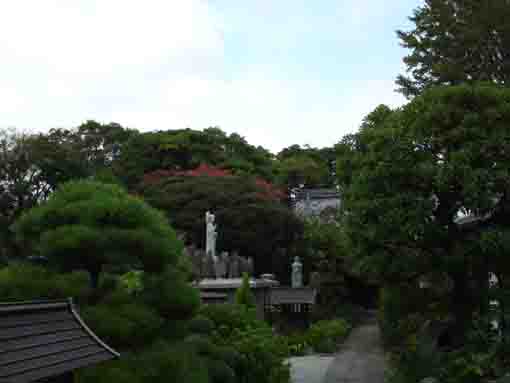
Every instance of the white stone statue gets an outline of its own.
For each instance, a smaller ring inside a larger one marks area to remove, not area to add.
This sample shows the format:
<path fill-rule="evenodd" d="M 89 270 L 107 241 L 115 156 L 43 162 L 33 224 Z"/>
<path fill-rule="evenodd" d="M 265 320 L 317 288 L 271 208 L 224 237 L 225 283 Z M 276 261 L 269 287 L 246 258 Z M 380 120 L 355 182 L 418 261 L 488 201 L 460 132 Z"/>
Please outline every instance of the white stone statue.
<path fill-rule="evenodd" d="M 217 236 L 215 220 L 215 215 L 207 211 L 206 214 L 206 254 L 210 254 L 215 261 L 216 259 L 216 240 Z"/>
<path fill-rule="evenodd" d="M 298 256 L 295 256 L 293 264 L 292 262 L 292 267 L 291 284 L 293 288 L 303 287 L 302 262 L 301 264 L 300 260 Z"/>

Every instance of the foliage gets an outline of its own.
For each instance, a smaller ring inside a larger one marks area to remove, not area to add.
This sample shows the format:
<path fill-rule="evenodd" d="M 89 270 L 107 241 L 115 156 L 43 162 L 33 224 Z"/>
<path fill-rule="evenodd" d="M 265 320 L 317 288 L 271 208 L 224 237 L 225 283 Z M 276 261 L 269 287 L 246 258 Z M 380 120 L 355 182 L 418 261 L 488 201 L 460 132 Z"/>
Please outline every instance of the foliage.
<path fill-rule="evenodd" d="M 194 313 L 200 305 L 200 299 L 198 290 L 190 285 L 181 272 L 172 268 L 167 268 L 164 272 L 156 274 L 144 274 L 142 297 L 150 306 L 155 308 L 163 317 L 174 320 L 185 319 L 192 317 Z"/>
<path fill-rule="evenodd" d="M 288 354 L 288 350 L 283 339 L 275 336 L 270 328 L 264 327 L 252 329 L 244 331 L 235 329 L 231 337 L 226 339 L 224 342 L 230 345 L 243 356 L 237 371 L 238 376 L 242 377 L 242 381 L 249 383 L 258 383 L 262 382 L 273 383 L 282 383 L 289 382 L 290 377 L 289 366 L 284 363 L 284 359 Z"/>
<path fill-rule="evenodd" d="M 305 273 L 310 273 L 310 281 L 318 290 L 317 305 L 314 310 L 313 316 L 319 319 L 339 317 L 346 317 L 341 313 L 336 312 L 338 307 L 345 307 L 346 302 L 371 307 L 376 303 L 374 297 L 380 281 L 374 273 L 360 272 L 357 266 L 355 254 L 349 246 L 349 242 L 343 222 L 345 218 L 340 209 L 334 212 L 335 219 L 309 218 L 304 221 L 304 236 L 300 248 L 305 250 L 303 261 Z"/>
<path fill-rule="evenodd" d="M 429 87 L 436 85 L 457 85 L 463 82 L 484 81 L 507 85 L 510 74 L 507 49 L 510 39 L 510 29 L 507 21 L 510 16 L 510 4 L 505 0 L 483 0 L 479 1 L 453 0 L 426 0 L 423 5 L 416 9 L 410 19 L 415 25 L 411 31 L 397 31 L 403 46 L 411 50 L 410 54 L 403 59 L 411 76 L 399 76 L 397 82 L 401 92 L 408 96 L 416 96 Z"/>
<path fill-rule="evenodd" d="M 135 133 L 114 123 L 103 125 L 93 121 L 88 121 L 75 129 L 52 129 L 47 133 L 32 134 L 11 130 L 0 129 L 0 224 L 5 230 L 0 232 L 0 254 L 9 250 L 11 257 L 16 255 L 16 249 L 12 235 L 7 229 L 18 217 L 21 213 L 43 201 L 61 184 L 70 180 L 94 176 L 97 179 L 104 179 L 115 180 L 111 167 L 127 137 Z"/>
<path fill-rule="evenodd" d="M 8 251 L 10 256 L 16 250 L 12 236 L 8 229 L 24 210 L 34 206 L 40 201 L 45 199 L 51 191 L 54 185 L 50 184 L 41 167 L 41 152 L 33 138 L 28 135 L 14 131 L 0 130 L 0 251 L 0 255 L 6 256 Z"/>
<path fill-rule="evenodd" d="M 19 263 L 13 263 L 8 266 L 0 269 L 0 296 L 2 300 L 19 300 L 17 301 L 40 299 L 65 299 L 72 297 L 78 302 L 84 301 L 90 293 L 88 275 L 81 272 L 75 272 L 67 274 L 60 274 L 42 267 Z"/>
<path fill-rule="evenodd" d="M 301 185 L 305 185 L 308 187 L 313 187 L 321 184 L 327 180 L 328 174 L 328 168 L 322 164 L 317 163 L 314 159 L 306 156 L 298 156 L 294 157 L 290 157 L 280 161 L 278 168 L 278 183 L 286 185 L 290 187 L 298 187 Z"/>
<path fill-rule="evenodd" d="M 158 170 L 144 174 L 142 184 L 144 186 L 157 185 L 169 178 L 182 177 L 225 177 L 238 179 L 243 176 L 236 176 L 231 170 L 218 168 L 206 164 L 202 164 L 196 168 L 188 170 Z M 282 201 L 287 198 L 286 194 L 282 190 L 265 180 L 259 177 L 249 177 L 249 175 L 245 175 L 243 179 L 249 179 L 257 189 L 256 196 L 263 200 L 272 201 Z"/>
<path fill-rule="evenodd" d="M 270 327 L 264 322 L 257 319 L 255 310 L 244 305 L 205 305 L 200 310 L 200 314 L 212 320 L 215 326 L 212 338 L 215 344 L 223 348 L 224 357 L 229 354 L 230 365 L 234 370 L 238 381 L 249 383 L 285 383 L 289 381 L 289 367 L 284 363 L 284 359 L 288 354 L 288 348 L 284 338 L 275 335 Z M 233 349 L 233 353 L 224 348 L 229 347 Z"/>
<path fill-rule="evenodd" d="M 440 376 L 441 372 L 442 355 L 438 351 L 430 339 L 420 339 L 415 340 L 414 344 L 407 348 L 399 354 L 394 355 L 392 363 L 395 367 L 390 372 L 388 382 L 393 383 L 420 382 L 423 379 L 429 377 L 436 377 Z"/>
<path fill-rule="evenodd" d="M 286 344 L 288 348 L 289 355 L 294 356 L 301 356 L 306 355 L 307 352 L 311 350 L 308 337 L 306 332 L 298 332 L 285 336 Z"/>
<path fill-rule="evenodd" d="M 182 344 L 172 345 L 163 342 L 159 342 L 143 353 L 137 354 L 128 354 L 119 360 L 107 363 L 91 368 L 83 369 L 79 371 L 78 379 L 80 383 L 99 382 L 99 383 L 116 382 L 128 383 L 149 382 L 161 383 L 166 382 L 210 383 L 206 362 L 201 358 L 191 349 L 182 346 Z"/>
<path fill-rule="evenodd" d="M 63 185 L 43 204 L 25 213 L 16 223 L 14 228 L 19 242 L 30 246 L 34 253 L 48 258 L 51 263 L 58 265 L 64 270 L 83 269 L 88 270 L 96 287 L 99 274 L 105 265 L 121 265 L 126 268 L 139 266 L 148 271 L 158 271 L 168 264 L 175 265 L 182 250 L 182 245 L 163 215 L 138 198 L 130 196 L 126 191 L 117 186 L 90 181 L 75 181 Z"/>
<path fill-rule="evenodd" d="M 223 304 L 219 305 L 204 305 L 200 307 L 199 314 L 213 321 L 215 328 L 223 338 L 229 337 L 233 333 L 234 329 L 244 331 L 248 329 L 267 325 L 257 319 L 255 309 L 233 304 Z"/>
<path fill-rule="evenodd" d="M 432 272 L 444 272 L 451 286 L 442 292 L 456 320 L 454 342 L 461 343 L 475 311 L 482 310 L 487 301 L 481 294 L 487 291 L 488 264 L 505 268 L 501 255 L 507 252 L 505 213 L 508 207 L 509 153 L 510 133 L 506 127 L 510 121 L 510 93 L 508 89 L 491 85 L 479 84 L 475 86 L 442 87 L 429 90 L 399 110 L 384 114 L 384 118 L 369 117 L 357 136 L 356 145 L 346 146 L 355 176 L 343 183 L 346 223 L 345 228 L 351 249 L 358 258 L 360 270 L 374 271 L 385 282 L 397 284 L 402 283 L 417 286 L 419 278 Z M 459 225 L 456 220 L 462 212 L 484 218 L 465 226 Z M 486 230 L 489 226 L 492 234 L 488 240 Z"/>
<path fill-rule="evenodd" d="M 311 325 L 310 329 L 307 332 L 307 338 L 308 344 L 318 352 L 334 352 L 338 346 L 347 336 L 351 329 L 351 325 L 344 319 L 335 319 L 333 320 L 327 320 L 319 321 Z"/>
<path fill-rule="evenodd" d="M 302 147 L 298 145 L 294 145 L 283 149 L 277 155 L 278 161 L 276 169 L 278 183 L 286 185 L 291 188 L 299 187 L 301 185 L 308 187 L 330 186 L 334 183 L 333 174 L 334 167 L 331 167 L 335 160 L 335 154 L 333 148 L 316 149 L 308 146 Z"/>
<path fill-rule="evenodd" d="M 145 174 L 158 170 L 186 170 L 193 169 L 203 163 L 231 170 L 238 175 L 254 175 L 270 180 L 272 176 L 272 155 L 265 149 L 248 144 L 244 138 L 235 133 L 228 136 L 218 128 L 208 128 L 201 132 L 190 129 L 144 133 L 132 137 L 123 149 L 116 165 L 117 175 L 130 187 L 136 186 Z"/>
<path fill-rule="evenodd" d="M 189 321 L 188 326 L 188 330 L 192 333 L 197 334 L 210 335 L 215 327 L 214 322 L 210 319 L 203 315 L 197 315 Z"/>
<path fill-rule="evenodd" d="M 243 273 L 242 281 L 242 285 L 236 290 L 235 297 L 235 303 L 239 305 L 243 305 L 254 308 L 255 306 L 255 298 L 250 288 L 250 278 L 247 273 Z"/>
<path fill-rule="evenodd" d="M 83 317 L 88 325 L 93 328 L 95 333 L 108 344 L 117 349 L 139 348 L 148 344 L 156 338 L 163 324 L 163 319 L 151 308 L 140 303 L 126 303 L 119 305 L 100 304 L 88 307 L 82 312 Z"/>
<path fill-rule="evenodd" d="M 143 276 L 143 272 L 139 270 L 138 271 L 132 270 L 122 275 L 119 279 L 121 284 L 125 288 L 128 293 L 135 294 L 140 293 L 143 289 L 143 282 L 142 280 Z"/>
<path fill-rule="evenodd" d="M 260 189 L 255 183 L 253 179 L 232 177 L 170 177 L 155 185 L 146 185 L 141 192 L 149 203 L 167 213 L 171 225 L 178 230 L 186 233 L 186 239 L 200 248 L 204 248 L 205 232 L 204 217 L 207 210 L 215 212 L 218 228 L 217 251 L 238 251 L 244 257 L 253 256 L 256 274 L 273 271 L 275 249 L 291 247 L 302 234 L 302 223 L 287 207 L 279 203 L 260 198 Z M 290 258 L 285 266 L 289 266 Z"/>
<path fill-rule="evenodd" d="M 314 323 L 305 331 L 295 332 L 289 335 L 284 338 L 290 355 L 295 356 L 305 355 L 310 352 L 323 353 L 332 353 L 336 352 L 340 344 L 346 339 L 352 328 L 351 324 L 345 319 L 337 317 L 336 319 L 320 320 Z"/>

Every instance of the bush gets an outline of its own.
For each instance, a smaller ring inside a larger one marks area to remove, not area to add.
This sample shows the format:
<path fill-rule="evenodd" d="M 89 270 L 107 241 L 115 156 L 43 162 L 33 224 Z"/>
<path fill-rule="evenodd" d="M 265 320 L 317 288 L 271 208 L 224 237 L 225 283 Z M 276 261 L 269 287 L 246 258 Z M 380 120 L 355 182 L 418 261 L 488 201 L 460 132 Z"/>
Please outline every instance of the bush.
<path fill-rule="evenodd" d="M 156 309 L 162 316 L 171 320 L 188 319 L 193 316 L 200 304 L 200 299 L 198 290 L 190 285 L 179 271 L 169 267 L 165 272 L 156 275 L 154 274 L 144 273 L 142 297 L 148 304 Z"/>
<path fill-rule="evenodd" d="M 216 305 L 204 305 L 199 309 L 199 314 L 212 320 L 216 329 L 222 337 L 229 337 L 235 329 L 243 331 L 253 328 L 264 327 L 269 327 L 266 323 L 257 319 L 255 309 L 248 308 L 242 305 L 228 304 L 218 304 Z"/>
<path fill-rule="evenodd" d="M 307 338 L 307 333 L 297 333 L 286 336 L 287 345 L 289 354 L 293 356 L 300 356 L 305 355 L 310 347 L 309 342 Z"/>
<path fill-rule="evenodd" d="M 226 343 L 230 345 L 238 351 L 242 357 L 241 362 L 236 371 L 236 375 L 240 378 L 242 382 L 251 383 L 287 383 L 290 379 L 290 373 L 289 366 L 283 362 L 288 355 L 287 344 L 283 338 L 275 335 L 270 328 L 260 328 L 244 331 L 234 331 L 231 337 L 226 340 Z"/>
<path fill-rule="evenodd" d="M 243 273 L 243 277 L 242 284 L 236 291 L 235 296 L 235 303 L 241 305 L 245 305 L 245 306 L 255 308 L 255 298 L 250 288 L 250 282 L 248 273 Z"/>
<path fill-rule="evenodd" d="M 224 361 L 216 359 L 209 359 L 207 362 L 208 371 L 211 383 L 236 383 L 236 376 L 233 369 L 224 362 Z"/>
<path fill-rule="evenodd" d="M 214 322 L 210 319 L 202 315 L 198 315 L 189 321 L 188 325 L 188 329 L 191 333 L 208 335 L 212 333 L 215 328 Z"/>
<path fill-rule="evenodd" d="M 338 344 L 345 339 L 351 329 L 351 327 L 349 323 L 343 319 L 336 319 L 334 320 L 325 320 L 314 323 L 307 332 L 307 340 L 311 347 L 312 347 L 318 352 L 334 352 Z"/>
<path fill-rule="evenodd" d="M 319 353 L 322 353 L 327 354 L 336 352 L 338 348 L 338 343 L 331 339 L 327 338 L 322 340 L 314 346 L 314 350 Z"/>
<path fill-rule="evenodd" d="M 209 357 L 216 358 L 218 353 L 218 346 L 213 343 L 210 338 L 202 335 L 193 334 L 185 338 L 184 343 L 185 344 L 193 349 L 198 355 L 203 356 Z"/>
<path fill-rule="evenodd" d="M 25 300 L 48 299 L 63 299 L 71 297 L 75 298 L 78 302 L 86 300 L 90 293 L 88 278 L 88 274 L 81 272 L 77 272 L 62 274 L 58 274 L 52 271 L 39 266 L 35 266 L 28 264 L 20 263 L 18 264 L 13 264 L 0 270 L 0 296 L 2 300 Z"/>
<path fill-rule="evenodd" d="M 393 353 L 393 364 L 395 368 L 389 380 L 392 383 L 418 382 L 425 378 L 433 376 L 438 377 L 440 373 L 441 361 L 441 355 L 437 350 L 432 340 L 422 336 L 412 336 L 409 340 L 405 348 L 399 353 Z"/>
<path fill-rule="evenodd" d="M 143 383 L 142 377 L 136 374 L 133 368 L 133 362 L 134 358 L 126 357 L 123 355 L 123 359 L 114 360 L 94 366 L 77 370 L 75 373 L 77 382 L 82 383 Z"/>
<path fill-rule="evenodd" d="M 216 329 L 213 333 L 212 340 L 220 347 L 216 355 L 227 363 L 234 371 L 238 382 L 247 383 L 287 383 L 290 378 L 289 367 L 283 361 L 288 355 L 288 347 L 285 339 L 274 334 L 270 326 L 266 323 L 257 319 L 255 310 L 242 305 L 225 305 L 205 305 L 200 310 L 200 314 L 213 321 Z M 228 348 L 235 352 L 227 351 Z"/>
<path fill-rule="evenodd" d="M 143 271 L 139 270 L 132 270 L 120 276 L 120 283 L 122 287 L 126 289 L 128 293 L 135 295 L 139 293 L 143 290 L 143 284 L 142 279 Z"/>
<path fill-rule="evenodd" d="M 144 382 L 158 383 L 179 382 L 202 383 L 210 383 L 209 377 L 208 368 L 205 360 L 198 356 L 192 349 L 185 347 L 181 344 L 171 345 L 164 343 L 160 343 L 138 357 L 133 361 L 136 374 L 140 376 Z"/>
<path fill-rule="evenodd" d="M 425 324 L 427 319 L 424 314 L 434 316 L 434 314 L 423 309 L 428 307 L 430 297 L 422 296 L 427 292 L 423 289 L 416 288 L 413 286 L 386 286 L 380 290 L 379 300 L 378 319 L 382 339 L 384 344 L 390 348 L 396 348 L 405 347 L 417 334 L 420 328 Z"/>
<path fill-rule="evenodd" d="M 132 303 L 115 306 L 102 304 L 85 308 L 83 311 L 83 316 L 86 322 L 98 335 L 102 339 L 115 348 L 119 348 L 140 347 L 150 343 L 158 334 L 158 332 L 163 324 L 163 319 L 149 307 L 139 303 Z"/>

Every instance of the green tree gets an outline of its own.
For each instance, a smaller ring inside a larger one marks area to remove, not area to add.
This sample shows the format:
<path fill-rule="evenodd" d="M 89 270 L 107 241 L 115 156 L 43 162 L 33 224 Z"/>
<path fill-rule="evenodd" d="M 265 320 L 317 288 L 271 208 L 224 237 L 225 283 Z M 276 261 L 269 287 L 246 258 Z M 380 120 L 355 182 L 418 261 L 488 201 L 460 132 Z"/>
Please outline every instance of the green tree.
<path fill-rule="evenodd" d="M 290 187 L 299 187 L 300 185 L 304 185 L 308 187 L 314 187 L 323 184 L 328 175 L 328 168 L 323 164 L 319 163 L 309 156 L 303 155 L 293 157 L 289 157 L 280 161 L 278 167 L 278 182 L 283 185 L 287 185 Z"/>
<path fill-rule="evenodd" d="M 346 210 L 346 228 L 351 250 L 358 255 L 361 265 L 367 270 L 374 270 L 387 284 L 418 284 L 419 278 L 441 274 L 447 276 L 451 289 L 443 292 L 455 320 L 455 338 L 461 342 L 476 310 L 483 311 L 487 303 L 486 299 L 488 270 L 509 269 L 505 256 L 510 250 L 508 245 L 510 200 L 510 133 L 507 127 L 510 122 L 510 91 L 502 87 L 481 84 L 474 86 L 441 87 L 431 89 L 401 109 L 391 112 L 374 124 L 367 125 L 356 135 L 356 145 L 345 148 L 355 174 L 344 184 L 344 206 Z M 479 218 L 466 225 L 460 225 L 459 218 L 463 213 Z"/>
<path fill-rule="evenodd" d="M 44 155 L 44 150 L 35 137 L 12 130 L 0 130 L 0 221 L 1 225 L 0 234 L 0 254 L 7 253 L 12 256 L 15 250 L 12 236 L 8 228 L 23 211 L 36 205 L 41 201 L 45 200 L 54 187 L 52 180 L 56 173 L 50 171 L 51 163 Z M 61 153 L 58 148 L 54 148 L 55 157 Z"/>
<path fill-rule="evenodd" d="M 293 145 L 279 152 L 277 156 L 278 161 L 276 167 L 277 179 L 280 184 L 284 184 L 290 187 L 299 187 L 299 185 L 304 185 L 308 187 L 330 186 L 336 181 L 332 178 L 331 165 L 336 159 L 336 155 L 333 148 L 327 148 L 319 149 L 310 147 L 306 145 L 302 147 L 298 145 Z"/>
<path fill-rule="evenodd" d="M 150 272 L 160 272 L 168 265 L 176 265 L 182 250 L 181 243 L 163 215 L 138 198 L 131 196 L 124 190 L 116 186 L 90 181 L 73 181 L 60 186 L 46 202 L 24 213 L 14 225 L 14 230 L 18 241 L 34 252 L 27 250 L 26 255 L 37 254 L 46 257 L 64 270 L 84 269 L 89 272 L 93 286 L 97 287 L 100 273 L 105 265 L 121 266 L 125 268 L 138 267 Z"/>
<path fill-rule="evenodd" d="M 412 98 L 433 85 L 457 85 L 464 82 L 485 81 L 508 85 L 510 73 L 510 54 L 508 48 L 510 41 L 510 26 L 508 22 L 510 15 L 510 3 L 506 0 L 426 0 L 424 5 L 416 9 L 410 19 L 415 25 L 411 31 L 401 31 L 397 32 L 403 46 L 411 50 L 410 54 L 403 59 L 410 73 L 409 77 L 400 75 L 397 80 L 401 93 Z"/>
<path fill-rule="evenodd" d="M 237 175 L 256 175 L 268 180 L 272 179 L 273 169 L 273 157 L 271 153 L 261 147 L 255 147 L 251 145 L 242 137 L 237 134 L 226 135 L 222 130 L 216 127 L 212 127 L 201 131 L 188 129 L 153 132 L 132 136 L 123 148 L 118 160 L 115 165 L 116 173 L 131 189 L 140 183 L 145 174 L 158 170 L 188 170 L 196 168 L 201 164 L 206 164 L 217 167 L 231 170 Z"/>
<path fill-rule="evenodd" d="M 303 224 L 288 208 L 278 201 L 267 199 L 265 191 L 258 186 L 252 178 L 235 176 L 227 177 L 215 177 L 202 176 L 198 177 L 169 177 L 161 179 L 158 183 L 146 184 L 140 191 L 146 200 L 153 206 L 167 213 L 170 223 L 175 229 L 185 233 L 187 241 L 191 242 L 200 248 L 205 248 L 205 229 L 204 220 L 205 212 L 209 210 L 215 213 L 219 229 L 217 245 L 219 251 L 239 251 L 240 255 L 254 257 L 256 273 L 275 272 L 274 267 L 288 268 L 290 259 L 283 260 L 285 265 L 279 265 L 280 260 L 275 255 L 275 249 L 281 248 L 286 249 L 292 248 L 302 233 Z"/>

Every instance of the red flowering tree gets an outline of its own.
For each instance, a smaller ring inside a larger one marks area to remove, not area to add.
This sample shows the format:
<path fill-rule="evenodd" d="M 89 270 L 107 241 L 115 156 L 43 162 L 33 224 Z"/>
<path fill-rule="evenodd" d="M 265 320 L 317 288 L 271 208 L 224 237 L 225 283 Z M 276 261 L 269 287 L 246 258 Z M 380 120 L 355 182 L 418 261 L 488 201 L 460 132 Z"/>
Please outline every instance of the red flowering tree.
<path fill-rule="evenodd" d="M 205 235 L 204 216 L 206 211 L 213 211 L 216 215 L 219 228 L 218 251 L 229 251 L 238 250 L 241 255 L 254 257 L 256 273 L 269 272 L 278 273 L 279 268 L 285 269 L 290 261 L 287 257 L 290 252 L 278 251 L 287 259 L 276 259 L 276 249 L 290 249 L 301 236 L 303 229 L 302 224 L 283 203 L 286 194 L 268 182 L 258 178 L 233 175 L 230 171 L 205 165 L 201 165 L 194 169 L 186 171 L 176 171 L 160 170 L 145 175 L 140 192 L 150 204 L 166 212 L 172 226 L 185 233 L 187 239 L 203 249 Z"/>
<path fill-rule="evenodd" d="M 143 178 L 143 187 L 154 185 L 156 185 L 169 178 L 182 177 L 228 177 L 240 179 L 244 179 L 248 178 L 234 175 L 232 171 L 228 169 L 223 169 L 205 164 L 200 164 L 198 167 L 190 170 L 158 170 L 145 174 Z M 254 177 L 253 182 L 259 190 L 257 195 L 261 199 L 271 201 L 282 201 L 286 200 L 287 196 L 286 192 L 267 181 L 259 177 Z"/>

